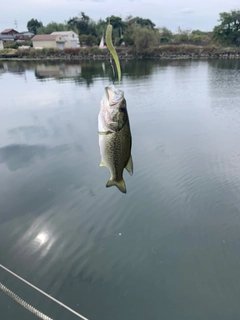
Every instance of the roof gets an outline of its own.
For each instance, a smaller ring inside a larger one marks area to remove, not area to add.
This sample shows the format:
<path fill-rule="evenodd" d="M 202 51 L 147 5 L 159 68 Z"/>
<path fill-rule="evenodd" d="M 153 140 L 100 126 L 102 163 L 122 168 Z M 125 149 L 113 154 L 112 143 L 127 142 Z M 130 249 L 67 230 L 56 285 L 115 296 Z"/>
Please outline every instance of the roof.
<path fill-rule="evenodd" d="M 13 31 L 17 33 L 19 32 L 11 28 L 8 29 L 6 29 L 1 32 L 2 33 L 8 33 L 12 31 Z"/>
<path fill-rule="evenodd" d="M 61 36 L 72 34 L 70 33 L 74 33 L 77 34 L 73 31 L 55 31 L 57 32 L 52 32 L 51 35 L 63 35 Z"/>
<path fill-rule="evenodd" d="M 48 41 L 55 40 L 57 36 L 58 35 L 46 34 L 38 34 L 40 35 L 35 35 L 32 39 L 32 41 Z"/>
<path fill-rule="evenodd" d="M 23 31 L 19 33 L 21 34 L 26 33 L 35 34 L 33 32 L 26 30 L 28 31 Z"/>

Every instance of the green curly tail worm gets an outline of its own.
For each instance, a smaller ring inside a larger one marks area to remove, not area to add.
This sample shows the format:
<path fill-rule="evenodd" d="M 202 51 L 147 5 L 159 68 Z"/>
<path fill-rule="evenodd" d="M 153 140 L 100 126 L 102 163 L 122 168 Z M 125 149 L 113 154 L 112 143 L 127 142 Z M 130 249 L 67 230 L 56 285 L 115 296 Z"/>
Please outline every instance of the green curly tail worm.
<path fill-rule="evenodd" d="M 110 24 L 108 24 L 106 31 L 106 43 L 107 47 L 112 55 L 116 65 L 118 76 L 118 80 L 120 84 L 121 78 L 121 70 L 119 61 L 117 53 L 113 45 L 112 40 L 112 25 Z"/>

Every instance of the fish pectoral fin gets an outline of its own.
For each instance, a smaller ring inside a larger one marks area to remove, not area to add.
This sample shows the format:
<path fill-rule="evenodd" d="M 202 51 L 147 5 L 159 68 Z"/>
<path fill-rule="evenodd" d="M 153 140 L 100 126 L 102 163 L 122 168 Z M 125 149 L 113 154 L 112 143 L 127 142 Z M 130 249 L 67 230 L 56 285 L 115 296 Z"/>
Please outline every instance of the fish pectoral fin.
<path fill-rule="evenodd" d="M 101 160 L 100 165 L 101 166 L 105 166 L 104 162 Z"/>
<path fill-rule="evenodd" d="M 133 164 L 132 157 L 131 154 L 127 164 L 125 168 L 129 173 L 131 175 L 133 175 Z"/>
<path fill-rule="evenodd" d="M 106 185 L 107 188 L 112 186 L 116 186 L 122 193 L 126 193 L 127 192 L 126 190 L 126 186 L 124 180 L 122 179 L 121 181 L 111 180 L 108 181 Z"/>

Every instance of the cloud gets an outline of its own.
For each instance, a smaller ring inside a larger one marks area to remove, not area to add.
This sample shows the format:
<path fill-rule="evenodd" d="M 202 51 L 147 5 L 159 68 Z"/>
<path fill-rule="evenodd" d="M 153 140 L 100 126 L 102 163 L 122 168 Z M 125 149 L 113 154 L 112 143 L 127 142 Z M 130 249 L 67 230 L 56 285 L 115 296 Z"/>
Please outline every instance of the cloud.
<path fill-rule="evenodd" d="M 194 10 L 190 8 L 183 8 L 183 9 L 179 11 L 183 14 L 190 14 L 194 13 Z"/>

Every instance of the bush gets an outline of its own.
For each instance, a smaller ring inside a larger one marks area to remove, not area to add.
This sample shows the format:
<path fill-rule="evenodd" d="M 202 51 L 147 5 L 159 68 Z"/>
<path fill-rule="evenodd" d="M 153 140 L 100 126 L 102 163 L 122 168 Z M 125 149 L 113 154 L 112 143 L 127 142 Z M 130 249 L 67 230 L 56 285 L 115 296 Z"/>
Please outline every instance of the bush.
<path fill-rule="evenodd" d="M 79 38 L 79 40 L 82 46 L 83 45 L 92 46 L 97 44 L 98 42 L 98 41 L 97 37 L 90 35 L 82 34 L 84 35 L 80 35 Z"/>
<path fill-rule="evenodd" d="M 30 40 L 28 41 L 17 41 L 17 45 L 20 46 L 28 46 L 33 47 L 32 41 Z"/>
<path fill-rule="evenodd" d="M 64 51 L 65 54 L 76 55 L 78 55 L 80 52 L 80 48 L 65 48 Z"/>
<path fill-rule="evenodd" d="M 39 52 L 43 51 L 41 50 L 31 49 L 29 52 L 29 57 L 32 58 L 36 57 L 39 53 Z"/>
<path fill-rule="evenodd" d="M 160 54 L 164 53 L 177 54 L 188 54 L 186 55 L 196 54 L 200 53 L 201 47 L 192 45 L 185 44 L 181 44 L 179 45 L 162 45 L 158 48 L 154 49 L 154 52 Z"/>
<path fill-rule="evenodd" d="M 9 42 L 5 44 L 4 47 L 10 49 L 17 49 L 18 48 L 18 44 L 15 42 Z"/>
<path fill-rule="evenodd" d="M 56 48 L 43 48 L 42 50 L 38 50 L 38 52 L 40 51 L 42 53 L 48 55 L 53 55 L 58 53 L 62 51 Z"/>
<path fill-rule="evenodd" d="M 207 52 L 212 53 L 216 52 L 218 49 L 219 48 L 215 45 L 209 45 L 211 46 L 202 47 L 202 52 L 206 52 L 207 54 Z"/>
<path fill-rule="evenodd" d="M 95 47 L 90 48 L 90 53 L 96 55 L 104 55 L 108 54 L 108 50 L 106 49 L 101 49 L 97 46 L 93 46 Z"/>

